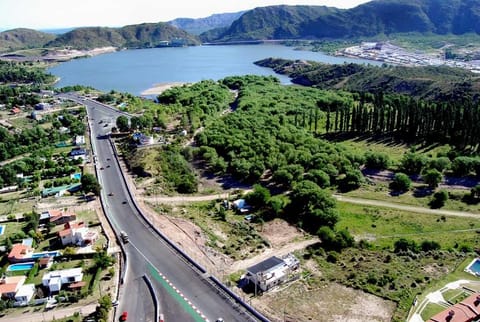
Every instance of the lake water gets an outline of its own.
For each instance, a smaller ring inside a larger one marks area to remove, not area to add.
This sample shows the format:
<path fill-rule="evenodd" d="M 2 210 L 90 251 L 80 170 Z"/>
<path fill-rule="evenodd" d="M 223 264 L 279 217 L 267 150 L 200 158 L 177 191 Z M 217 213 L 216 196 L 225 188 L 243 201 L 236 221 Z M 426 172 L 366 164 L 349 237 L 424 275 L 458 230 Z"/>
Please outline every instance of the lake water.
<path fill-rule="evenodd" d="M 227 76 L 252 74 L 261 75 L 274 75 L 286 84 L 290 82 L 288 77 L 276 74 L 270 68 L 264 68 L 254 65 L 254 61 L 270 57 L 290 59 L 300 59 L 339 64 L 346 62 L 368 63 L 377 65 L 380 63 L 363 60 L 329 56 L 321 53 L 295 50 L 291 47 L 272 44 L 256 45 L 204 46 L 129 50 L 101 55 L 86 59 L 78 59 L 56 65 L 48 71 L 61 79 L 55 86 L 60 87 L 71 85 L 88 85 L 103 91 L 115 90 L 139 95 L 143 91 L 159 83 L 178 82 L 195 82 L 207 79 L 219 80 Z"/>

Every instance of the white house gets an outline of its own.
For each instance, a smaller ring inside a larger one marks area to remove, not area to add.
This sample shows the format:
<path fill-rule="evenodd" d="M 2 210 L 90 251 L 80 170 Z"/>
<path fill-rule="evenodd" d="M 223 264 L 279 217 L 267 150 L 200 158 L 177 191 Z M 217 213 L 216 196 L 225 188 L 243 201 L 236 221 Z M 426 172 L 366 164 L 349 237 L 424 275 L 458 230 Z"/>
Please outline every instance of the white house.
<path fill-rule="evenodd" d="M 85 143 L 85 136 L 81 135 L 77 135 L 75 138 L 75 145 L 80 146 L 80 145 L 84 145 Z"/>
<path fill-rule="evenodd" d="M 290 273 L 299 267 L 299 261 L 292 255 L 290 254 L 282 259 L 275 256 L 269 258 L 255 265 L 248 268 L 245 278 L 254 284 L 260 291 L 266 291 L 279 284 L 287 280 L 288 280 Z"/>
<path fill-rule="evenodd" d="M 82 268 L 71 268 L 73 269 L 68 269 L 49 272 L 44 274 L 42 278 L 42 282 L 43 286 L 48 287 L 51 292 L 59 292 L 64 284 L 69 284 L 82 281 L 83 275 Z"/>
<path fill-rule="evenodd" d="M 35 294 L 35 285 L 33 284 L 23 284 L 19 289 L 15 295 L 15 305 L 18 306 L 26 306 L 34 296 Z"/>
<path fill-rule="evenodd" d="M 78 245 L 80 246 L 86 244 L 91 244 L 95 242 L 98 237 L 98 233 L 94 231 L 90 231 L 85 225 L 84 222 L 69 222 L 64 225 L 65 229 L 58 232 L 62 245 Z"/>

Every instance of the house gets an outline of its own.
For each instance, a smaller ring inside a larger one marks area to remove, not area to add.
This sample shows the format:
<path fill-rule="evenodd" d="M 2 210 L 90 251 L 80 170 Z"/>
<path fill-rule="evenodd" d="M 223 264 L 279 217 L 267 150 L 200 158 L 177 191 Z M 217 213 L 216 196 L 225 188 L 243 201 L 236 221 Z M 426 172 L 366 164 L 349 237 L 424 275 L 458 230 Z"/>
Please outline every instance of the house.
<path fill-rule="evenodd" d="M 35 110 L 42 110 L 42 111 L 50 108 L 52 106 L 48 103 L 44 103 L 43 102 L 36 104 L 34 107 Z"/>
<path fill-rule="evenodd" d="M 75 141 L 75 145 L 79 146 L 81 145 L 85 145 L 85 136 L 81 135 L 77 135 L 75 138 L 74 143 Z"/>
<path fill-rule="evenodd" d="M 428 322 L 463 322 L 478 321 L 480 318 L 480 293 L 475 293 L 470 296 L 462 301 L 456 304 L 437 314 L 428 320 Z"/>
<path fill-rule="evenodd" d="M 12 276 L 10 277 L 4 277 L 0 279 L 0 294 L 1 298 L 6 299 L 14 299 L 16 294 L 24 283 L 26 279 L 26 276 Z"/>
<path fill-rule="evenodd" d="M 64 225 L 64 229 L 58 232 L 60 240 L 61 238 L 62 245 L 66 246 L 67 245 L 80 245 L 91 244 L 95 242 L 98 237 L 98 233 L 91 231 L 85 226 L 84 222 L 69 222 Z"/>
<path fill-rule="evenodd" d="M 279 284 L 289 279 L 290 273 L 299 268 L 299 261 L 293 255 L 289 254 L 282 259 L 275 256 L 273 256 L 255 265 L 248 268 L 245 277 L 247 280 L 255 285 L 256 290 L 266 291 Z"/>
<path fill-rule="evenodd" d="M 47 220 L 51 223 L 55 225 L 60 225 L 68 223 L 77 219 L 76 213 L 59 210 L 48 210 L 49 219 Z"/>
<path fill-rule="evenodd" d="M 28 260 L 30 260 L 33 253 L 33 248 L 27 245 L 21 244 L 14 244 L 8 256 L 8 259 L 10 263 L 17 263 L 22 262 Z"/>
<path fill-rule="evenodd" d="M 18 306 L 27 306 L 28 304 L 34 296 L 35 294 L 35 285 L 33 284 L 23 284 L 16 293 L 14 299 L 15 297 L 15 305 Z"/>
<path fill-rule="evenodd" d="M 73 268 L 71 269 L 59 270 L 45 273 L 42 278 L 42 285 L 49 288 L 49 292 L 56 292 L 60 291 L 63 285 L 69 285 L 77 282 L 81 282 L 83 277 L 82 268 Z"/>

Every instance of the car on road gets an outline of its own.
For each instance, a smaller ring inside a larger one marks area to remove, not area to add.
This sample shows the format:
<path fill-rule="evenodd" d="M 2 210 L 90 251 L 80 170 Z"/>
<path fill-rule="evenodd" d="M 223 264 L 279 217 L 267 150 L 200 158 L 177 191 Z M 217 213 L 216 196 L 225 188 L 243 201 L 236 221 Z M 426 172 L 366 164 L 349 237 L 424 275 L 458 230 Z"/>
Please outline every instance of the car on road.
<path fill-rule="evenodd" d="M 115 193 L 111 192 L 107 195 L 112 196 L 114 196 L 114 194 Z"/>
<path fill-rule="evenodd" d="M 128 316 L 128 312 L 126 311 L 125 311 L 121 314 L 120 319 L 120 321 L 127 321 Z"/>
<path fill-rule="evenodd" d="M 121 203 L 123 204 L 127 204 L 127 201 L 125 200 Z"/>

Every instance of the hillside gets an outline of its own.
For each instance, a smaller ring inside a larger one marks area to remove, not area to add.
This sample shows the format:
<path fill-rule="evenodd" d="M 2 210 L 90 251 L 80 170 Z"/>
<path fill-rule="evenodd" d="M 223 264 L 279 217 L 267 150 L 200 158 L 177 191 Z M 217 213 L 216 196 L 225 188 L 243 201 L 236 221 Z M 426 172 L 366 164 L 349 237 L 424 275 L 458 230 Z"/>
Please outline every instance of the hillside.
<path fill-rule="evenodd" d="M 56 36 L 48 33 L 40 32 L 35 30 L 23 28 L 19 28 L 1 32 L 0 33 L 0 52 L 7 52 L 21 49 L 42 47 L 47 43 L 55 38 Z"/>
<path fill-rule="evenodd" d="M 439 34 L 451 34 L 480 33 L 480 0 L 374 0 L 351 9 L 345 10 L 319 6 L 274 6 L 257 8 L 244 14 L 228 28 L 217 34 L 206 33 L 200 36 L 206 41 L 221 41 L 267 39 L 280 39 L 343 38 L 366 37 L 399 33 L 415 32 Z"/>
<path fill-rule="evenodd" d="M 198 35 L 202 33 L 213 29 L 229 27 L 232 23 L 234 21 L 240 17 L 245 11 L 239 11 L 241 12 L 230 13 L 216 14 L 203 18 L 194 19 L 192 18 L 178 18 L 168 22 L 167 23 L 173 26 L 186 31 L 187 32 L 194 35 Z"/>
<path fill-rule="evenodd" d="M 325 89 L 339 89 L 356 92 L 372 92 L 396 93 L 429 100 L 454 100 L 465 97 L 471 97 L 474 101 L 479 101 L 480 80 L 478 76 L 468 71 L 447 67 L 404 67 L 398 66 L 378 67 L 354 64 L 332 65 L 313 62 L 286 60 L 282 59 L 268 58 L 254 63 L 260 66 L 272 68 L 275 72 L 287 75 L 292 78 L 293 83 Z"/>
<path fill-rule="evenodd" d="M 131 25 L 120 28 L 94 27 L 78 28 L 59 36 L 54 40 L 47 44 L 48 47 L 52 47 L 71 46 L 75 48 L 86 49 L 90 48 L 112 46 L 117 47 L 140 48 L 145 48 L 156 47 L 169 44 L 170 45 L 195 45 L 199 43 L 195 38 L 184 31 L 165 23 L 144 23 L 146 24 Z"/>

